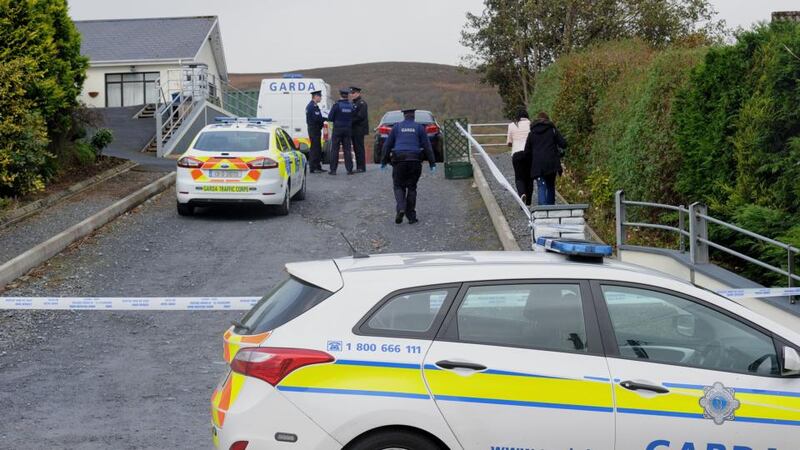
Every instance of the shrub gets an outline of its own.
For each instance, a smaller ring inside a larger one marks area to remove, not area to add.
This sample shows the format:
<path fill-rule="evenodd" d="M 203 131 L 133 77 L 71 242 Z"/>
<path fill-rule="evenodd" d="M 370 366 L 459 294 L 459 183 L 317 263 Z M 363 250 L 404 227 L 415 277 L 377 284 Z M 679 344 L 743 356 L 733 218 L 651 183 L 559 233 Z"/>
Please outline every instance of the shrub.
<path fill-rule="evenodd" d="M 102 154 L 102 150 L 106 148 L 114 139 L 112 131 L 106 128 L 101 128 L 95 132 L 91 139 L 90 143 L 95 150 L 98 155 Z"/>
<path fill-rule="evenodd" d="M 35 70 L 35 64 L 28 58 L 13 60 L 0 65 L 0 197 L 9 197 L 41 190 L 48 174 L 44 171 L 47 161 L 53 156 L 47 151 L 48 141 L 45 121 L 35 108 L 33 101 L 25 97 L 25 87 L 27 80 Z"/>

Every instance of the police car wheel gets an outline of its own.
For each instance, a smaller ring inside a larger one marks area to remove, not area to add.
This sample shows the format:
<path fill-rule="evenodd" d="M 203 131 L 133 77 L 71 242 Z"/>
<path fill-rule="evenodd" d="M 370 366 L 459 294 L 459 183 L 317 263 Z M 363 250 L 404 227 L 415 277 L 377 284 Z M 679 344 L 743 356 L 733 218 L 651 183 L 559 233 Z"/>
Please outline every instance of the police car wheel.
<path fill-rule="evenodd" d="M 303 201 L 306 197 L 306 184 L 307 176 L 304 176 L 302 185 L 300 189 L 292 198 L 292 200 L 299 201 Z"/>
<path fill-rule="evenodd" d="M 180 216 L 192 216 L 194 213 L 194 206 L 189 204 L 185 204 L 177 203 L 177 211 Z"/>
<path fill-rule="evenodd" d="M 369 435 L 346 447 L 347 450 L 440 450 L 444 447 L 423 435 L 399 430 L 397 431 L 387 431 Z"/>
<path fill-rule="evenodd" d="M 288 215 L 290 208 L 290 189 L 291 185 L 287 183 L 283 202 L 277 209 L 277 214 L 283 216 Z"/>

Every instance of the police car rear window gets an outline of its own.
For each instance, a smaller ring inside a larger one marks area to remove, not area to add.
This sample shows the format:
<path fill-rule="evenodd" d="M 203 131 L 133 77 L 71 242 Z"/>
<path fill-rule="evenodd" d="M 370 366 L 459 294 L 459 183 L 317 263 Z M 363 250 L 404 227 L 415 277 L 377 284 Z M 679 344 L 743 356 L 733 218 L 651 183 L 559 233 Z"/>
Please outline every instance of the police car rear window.
<path fill-rule="evenodd" d="M 385 114 L 381 122 L 385 124 L 392 124 L 400 122 L 404 119 L 402 112 L 398 111 L 393 111 Z M 415 121 L 421 123 L 433 123 L 434 119 L 431 113 L 426 111 L 415 111 Z"/>
<path fill-rule="evenodd" d="M 265 132 L 245 131 L 207 131 L 200 134 L 193 149 L 207 151 L 232 151 L 237 152 L 260 151 L 267 150 L 269 147 L 270 133 Z"/>
<path fill-rule="evenodd" d="M 257 334 L 276 329 L 304 313 L 331 296 L 331 292 L 292 277 L 278 284 L 257 303 L 244 317 L 241 321 L 248 329 L 236 329 L 237 334 Z"/>

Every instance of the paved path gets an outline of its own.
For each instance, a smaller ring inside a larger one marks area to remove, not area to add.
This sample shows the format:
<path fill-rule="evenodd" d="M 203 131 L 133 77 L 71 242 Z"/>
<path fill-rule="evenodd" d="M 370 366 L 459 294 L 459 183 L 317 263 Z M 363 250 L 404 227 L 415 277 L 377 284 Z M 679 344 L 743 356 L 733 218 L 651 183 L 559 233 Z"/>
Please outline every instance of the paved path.
<path fill-rule="evenodd" d="M 419 225 L 395 225 L 390 175 L 370 165 L 368 173 L 351 176 L 310 175 L 307 201 L 293 203 L 291 215 L 279 218 L 266 211 L 236 208 L 202 209 L 195 218 L 177 217 L 173 191 L 168 191 L 98 231 L 79 246 L 74 246 L 35 271 L 29 279 L 3 295 L 136 296 L 259 295 L 284 276 L 281 269 L 286 262 L 344 256 L 350 252 L 338 232 L 344 232 L 360 250 L 374 253 L 447 250 L 497 250 L 501 247 L 472 180 L 445 180 L 442 174 L 432 177 L 426 173 L 420 183 Z M 0 312 L 0 400 L 4 406 L 4 417 L 0 424 L 0 440 L 4 448 L 24 449 L 55 448 L 117 449 L 210 448 L 209 396 L 224 368 L 221 359 L 221 334 L 241 312 Z"/>

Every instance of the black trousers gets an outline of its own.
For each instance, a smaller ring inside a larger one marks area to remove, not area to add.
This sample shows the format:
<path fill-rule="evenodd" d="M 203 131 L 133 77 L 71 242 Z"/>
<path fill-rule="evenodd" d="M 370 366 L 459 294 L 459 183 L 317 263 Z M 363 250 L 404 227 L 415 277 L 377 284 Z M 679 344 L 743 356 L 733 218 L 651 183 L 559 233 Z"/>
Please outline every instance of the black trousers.
<path fill-rule="evenodd" d="M 321 135 L 322 130 L 309 128 L 309 137 L 311 144 L 309 154 L 309 160 L 310 170 L 322 170 L 321 160 L 322 158 Z"/>
<path fill-rule="evenodd" d="M 365 135 L 353 134 L 352 138 L 353 140 L 353 148 L 355 156 L 356 165 L 356 169 L 361 170 L 366 170 L 365 152 Z"/>
<path fill-rule="evenodd" d="M 514 170 L 515 184 L 517 192 L 520 197 L 524 194 L 526 197 L 525 203 L 531 206 L 534 181 L 531 177 L 531 163 L 529 158 L 526 158 L 524 152 L 517 152 L 512 155 L 512 162 Z"/>
<path fill-rule="evenodd" d="M 393 163 L 393 184 L 396 203 L 396 211 L 400 212 L 403 211 L 409 219 L 416 219 L 416 210 L 417 186 L 422 170 L 422 163 L 419 161 L 399 161 Z"/>
<path fill-rule="evenodd" d="M 349 129 L 337 132 L 335 128 L 334 130 L 329 160 L 330 168 L 330 172 L 336 173 L 338 165 L 339 150 L 340 146 L 343 147 L 345 167 L 348 173 L 353 171 L 353 167 L 351 141 L 351 135 Z"/>

